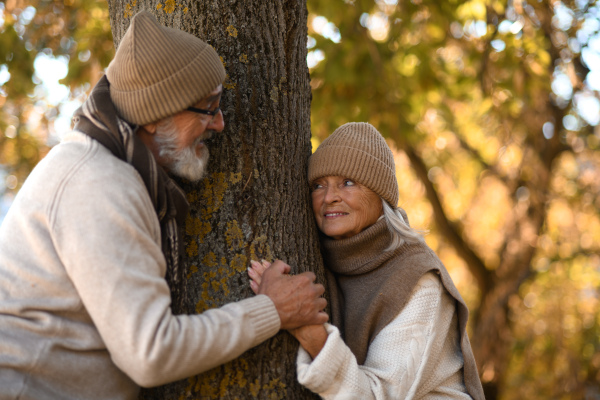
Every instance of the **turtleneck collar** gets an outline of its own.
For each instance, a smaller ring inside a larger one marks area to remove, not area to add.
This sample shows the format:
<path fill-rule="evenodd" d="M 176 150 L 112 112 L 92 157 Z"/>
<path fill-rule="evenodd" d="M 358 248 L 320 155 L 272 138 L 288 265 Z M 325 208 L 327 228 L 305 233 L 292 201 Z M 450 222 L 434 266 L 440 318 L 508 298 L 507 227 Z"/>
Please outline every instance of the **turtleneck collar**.
<path fill-rule="evenodd" d="M 326 266 L 333 272 L 340 275 L 359 275 L 370 271 L 378 267 L 394 255 L 396 251 L 384 251 L 390 245 L 392 238 L 388 227 L 384 218 L 381 218 L 374 224 L 363 231 L 349 238 L 336 240 L 326 237 L 322 239 L 325 261 Z"/>

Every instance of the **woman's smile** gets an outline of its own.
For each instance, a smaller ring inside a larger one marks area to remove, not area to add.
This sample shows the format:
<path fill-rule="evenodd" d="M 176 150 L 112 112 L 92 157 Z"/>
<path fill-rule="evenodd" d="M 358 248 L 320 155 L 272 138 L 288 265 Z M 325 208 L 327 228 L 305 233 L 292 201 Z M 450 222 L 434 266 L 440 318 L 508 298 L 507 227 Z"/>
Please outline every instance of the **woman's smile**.
<path fill-rule="evenodd" d="M 328 212 L 326 213 L 325 214 L 325 218 L 331 219 L 348 215 L 348 213 L 336 212 Z"/>

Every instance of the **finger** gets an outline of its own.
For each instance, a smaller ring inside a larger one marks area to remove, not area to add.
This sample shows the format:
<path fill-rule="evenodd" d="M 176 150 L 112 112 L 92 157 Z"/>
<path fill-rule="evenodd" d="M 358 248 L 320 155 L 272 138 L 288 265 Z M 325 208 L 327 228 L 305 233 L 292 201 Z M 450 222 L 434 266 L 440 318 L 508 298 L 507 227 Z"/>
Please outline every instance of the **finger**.
<path fill-rule="evenodd" d="M 274 269 L 281 273 L 282 274 L 289 274 L 291 270 L 291 267 L 287 264 L 280 260 L 277 260 L 273 263 L 272 263 L 269 269 Z"/>
<path fill-rule="evenodd" d="M 250 282 L 250 286 L 252 290 L 255 294 L 258 294 L 259 283 L 258 285 L 255 281 L 251 280 Z"/>
<path fill-rule="evenodd" d="M 250 274 L 252 270 L 252 274 L 251 277 L 255 280 L 257 280 L 260 286 L 260 281 L 262 280 L 262 276 L 265 270 L 263 266 L 259 262 L 252 260 L 251 261 L 251 268 L 249 268 L 249 273 Z"/>
<path fill-rule="evenodd" d="M 318 296 L 320 296 L 324 294 L 325 292 L 325 287 L 321 284 L 314 284 L 315 291 L 317 292 Z"/>
<path fill-rule="evenodd" d="M 314 314 L 312 314 L 310 319 L 306 321 L 302 327 L 300 327 L 301 330 L 303 326 L 317 325 L 321 325 L 329 321 L 329 316 L 326 312 L 322 311 L 319 312 Z"/>
<path fill-rule="evenodd" d="M 323 298 L 322 297 L 317 299 L 315 305 L 316 305 L 319 312 L 321 312 L 325 309 L 327 305 L 327 301 Z"/>
<path fill-rule="evenodd" d="M 254 269 L 262 276 L 263 274 L 271 265 L 272 264 L 267 261 L 263 260 L 260 261 L 262 262 L 255 262 L 255 264 L 253 264 Z"/>
<path fill-rule="evenodd" d="M 251 280 L 257 284 L 257 288 L 262 282 L 262 276 L 255 271 L 254 268 L 248 268 L 248 274 Z"/>
<path fill-rule="evenodd" d="M 323 324 L 327 322 L 328 322 L 329 318 L 328 314 L 323 311 L 321 311 L 317 314 L 317 318 L 316 319 L 318 324 Z"/>
<path fill-rule="evenodd" d="M 307 271 L 297 275 L 300 276 L 305 276 L 311 281 L 309 282 L 313 282 L 316 280 L 316 276 L 313 272 L 309 271 Z"/>

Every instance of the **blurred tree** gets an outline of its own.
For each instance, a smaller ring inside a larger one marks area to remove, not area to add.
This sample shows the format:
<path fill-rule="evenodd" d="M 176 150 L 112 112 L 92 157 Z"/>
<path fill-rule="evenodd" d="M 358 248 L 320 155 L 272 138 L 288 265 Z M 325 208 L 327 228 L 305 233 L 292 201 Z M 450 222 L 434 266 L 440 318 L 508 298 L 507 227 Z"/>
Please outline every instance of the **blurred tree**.
<path fill-rule="evenodd" d="M 72 89 L 71 97 L 75 98 L 85 93 L 100 77 L 103 69 L 112 58 L 114 52 L 106 2 L 75 0 L 61 2 L 49 0 L 8 0 L 0 3 L 0 164 L 8 177 L 4 185 L 0 185 L 0 195 L 5 186 L 9 191 L 16 192 L 29 172 L 57 139 L 51 136 L 54 121 L 59 113 L 59 106 L 48 101 L 48 89 L 44 87 L 34 68 L 37 61 L 44 57 L 68 64 L 68 76 L 62 81 Z"/>
<path fill-rule="evenodd" d="M 321 61 L 311 71 L 313 92 L 312 131 L 322 139 L 347 120 L 370 121 L 391 139 L 409 161 L 416 179 L 403 201 L 409 204 L 417 186 L 425 194 L 431 207 L 434 237 L 428 239 L 436 250 L 452 263 L 465 265 L 473 278 L 460 287 L 472 306 L 472 343 L 488 398 L 540 398 L 539 393 L 565 394 L 566 398 L 582 398 L 585 391 L 600 395 L 599 379 L 600 355 L 598 312 L 600 169 L 598 118 L 598 86 L 590 87 L 589 63 L 599 60 L 598 7 L 594 2 L 526 1 L 427 1 L 365 0 L 321 2 L 310 0 L 309 60 Z M 410 179 L 405 170 L 399 170 L 399 177 Z M 525 300 L 539 299 L 535 308 Z M 543 374 L 554 378 L 537 380 Z M 553 308 L 560 303 L 560 314 Z"/>

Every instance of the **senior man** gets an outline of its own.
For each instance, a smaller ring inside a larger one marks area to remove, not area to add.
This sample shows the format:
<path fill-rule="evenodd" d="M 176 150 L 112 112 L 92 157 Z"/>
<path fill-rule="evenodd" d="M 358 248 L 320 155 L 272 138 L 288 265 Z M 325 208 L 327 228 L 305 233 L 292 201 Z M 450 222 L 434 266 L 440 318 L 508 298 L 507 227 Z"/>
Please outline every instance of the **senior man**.
<path fill-rule="evenodd" d="M 75 117 L 75 129 L 39 163 L 21 189 L 0 229 L 0 399 L 136 399 L 140 386 L 155 386 L 194 375 L 233 359 L 281 330 L 308 324 L 321 324 L 327 319 L 322 285 L 314 284 L 314 274 L 288 275 L 290 267 L 278 261 L 261 287 L 260 295 L 196 315 L 173 315 L 170 308 L 171 299 L 165 273 L 177 282 L 183 274 L 178 258 L 181 239 L 178 232 L 188 211 L 184 195 L 164 170 L 191 180 L 200 180 L 209 155 L 205 140 L 225 127 L 219 104 L 225 72 L 215 49 L 190 34 L 159 25 L 151 14 L 143 11 L 134 17 L 108 70 Z"/>

